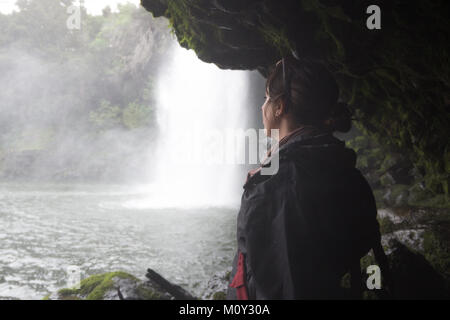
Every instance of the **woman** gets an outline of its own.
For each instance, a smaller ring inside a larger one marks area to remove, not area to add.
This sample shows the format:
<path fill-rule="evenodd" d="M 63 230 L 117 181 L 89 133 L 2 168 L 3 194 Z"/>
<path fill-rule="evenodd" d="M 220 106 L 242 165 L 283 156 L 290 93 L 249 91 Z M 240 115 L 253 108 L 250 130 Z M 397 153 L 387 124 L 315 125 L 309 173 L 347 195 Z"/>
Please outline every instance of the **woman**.
<path fill-rule="evenodd" d="M 333 77 L 324 67 L 317 63 L 299 61 L 293 58 L 287 58 L 277 63 L 266 83 L 266 100 L 262 108 L 263 123 L 268 136 L 273 129 L 279 129 L 279 144 L 262 166 L 270 166 L 270 156 L 278 154 L 279 170 L 275 175 L 262 175 L 260 169 L 249 172 L 243 195 L 237 223 L 238 250 L 234 262 L 227 299 L 306 299 L 327 298 L 336 299 L 345 297 L 340 286 L 341 277 L 349 270 L 352 275 L 352 297 L 357 298 L 360 292 L 361 275 L 359 260 L 372 248 L 383 270 L 386 262 L 380 243 L 379 225 L 376 219 L 376 206 L 371 189 L 361 173 L 355 168 L 356 156 L 354 151 L 345 147 L 344 143 L 332 135 L 334 131 L 348 132 L 351 127 L 351 115 L 346 105 L 338 102 L 339 90 Z"/>

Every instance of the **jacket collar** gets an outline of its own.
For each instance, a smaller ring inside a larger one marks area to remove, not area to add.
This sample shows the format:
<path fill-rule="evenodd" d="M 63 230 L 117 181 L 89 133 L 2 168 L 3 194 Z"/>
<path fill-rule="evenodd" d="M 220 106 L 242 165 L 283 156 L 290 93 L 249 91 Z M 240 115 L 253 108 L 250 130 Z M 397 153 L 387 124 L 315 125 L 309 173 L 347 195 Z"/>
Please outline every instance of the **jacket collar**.
<path fill-rule="evenodd" d="M 260 172 L 262 167 L 270 165 L 271 160 L 273 155 L 277 153 L 281 154 L 291 146 L 300 142 L 313 139 L 321 137 L 330 136 L 331 134 L 320 130 L 316 127 L 310 126 L 303 126 L 298 128 L 291 132 L 280 140 L 279 143 L 275 143 L 272 147 L 267 156 L 262 162 L 261 166 L 248 172 L 246 182 L 244 185 L 244 189 L 251 178 Z"/>

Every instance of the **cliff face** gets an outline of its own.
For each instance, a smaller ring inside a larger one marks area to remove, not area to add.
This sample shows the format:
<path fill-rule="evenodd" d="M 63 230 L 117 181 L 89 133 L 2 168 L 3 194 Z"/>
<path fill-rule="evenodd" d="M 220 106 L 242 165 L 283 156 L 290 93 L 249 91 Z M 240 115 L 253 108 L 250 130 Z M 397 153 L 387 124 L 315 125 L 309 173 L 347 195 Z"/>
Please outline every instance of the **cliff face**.
<path fill-rule="evenodd" d="M 422 0 L 376 0 L 287 0 L 281 1 L 257 0 L 142 0 L 142 5 L 155 16 L 167 16 L 181 46 L 195 50 L 199 58 L 206 62 L 213 62 L 222 68 L 239 69 L 257 69 L 263 74 L 267 74 L 268 67 L 281 57 L 293 52 L 301 58 L 315 59 L 324 63 L 335 74 L 341 89 L 341 97 L 353 107 L 359 128 L 373 137 L 388 151 L 394 150 L 407 156 L 419 173 L 423 175 L 427 187 L 436 192 L 445 194 L 448 200 L 449 174 L 450 170 L 448 140 L 449 131 L 450 77 L 450 2 L 443 0 L 426 1 Z M 370 15 L 365 10 L 374 3 L 381 8 L 381 30 L 369 30 L 365 24 Z"/>

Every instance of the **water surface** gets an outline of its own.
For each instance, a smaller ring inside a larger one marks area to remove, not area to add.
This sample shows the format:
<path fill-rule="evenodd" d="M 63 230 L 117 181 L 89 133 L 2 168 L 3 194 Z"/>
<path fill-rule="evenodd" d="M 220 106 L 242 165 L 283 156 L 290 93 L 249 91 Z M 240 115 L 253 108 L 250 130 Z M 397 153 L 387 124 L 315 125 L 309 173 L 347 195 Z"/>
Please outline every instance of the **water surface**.
<path fill-rule="evenodd" d="M 224 271 L 230 266 L 235 247 L 235 225 L 237 208 L 159 208 L 137 204 L 151 202 L 151 195 L 145 192 L 146 187 L 136 188 L 124 186 L 49 184 L 0 184 L 0 298 L 40 299 L 49 293 L 66 286 L 67 277 L 66 272 L 67 267 L 73 265 L 81 268 L 83 278 L 93 274 L 121 270 L 131 273 L 140 278 L 144 278 L 146 268 L 152 268 L 168 279 L 184 287 L 200 297 L 207 282 L 214 273 Z"/>

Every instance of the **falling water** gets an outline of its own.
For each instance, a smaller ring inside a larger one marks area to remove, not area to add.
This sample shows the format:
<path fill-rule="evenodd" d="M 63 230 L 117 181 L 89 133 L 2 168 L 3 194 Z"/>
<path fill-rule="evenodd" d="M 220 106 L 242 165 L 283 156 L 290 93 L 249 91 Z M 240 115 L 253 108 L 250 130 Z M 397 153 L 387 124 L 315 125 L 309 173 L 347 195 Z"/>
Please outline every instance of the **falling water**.
<path fill-rule="evenodd" d="M 243 180 L 242 167 L 234 161 L 238 152 L 243 150 L 235 138 L 235 132 L 245 127 L 248 93 L 249 72 L 222 70 L 213 64 L 204 63 L 197 58 L 194 52 L 182 48 L 178 45 L 174 45 L 173 52 L 167 64 L 163 67 L 156 86 L 157 96 L 158 123 L 160 132 L 158 144 L 154 152 L 154 162 L 150 164 L 155 173 L 152 192 L 143 207 L 211 207 L 236 205 L 239 199 Z"/>

